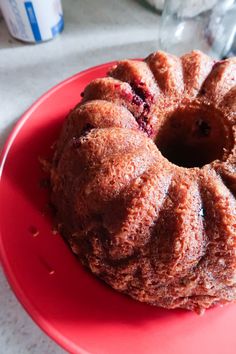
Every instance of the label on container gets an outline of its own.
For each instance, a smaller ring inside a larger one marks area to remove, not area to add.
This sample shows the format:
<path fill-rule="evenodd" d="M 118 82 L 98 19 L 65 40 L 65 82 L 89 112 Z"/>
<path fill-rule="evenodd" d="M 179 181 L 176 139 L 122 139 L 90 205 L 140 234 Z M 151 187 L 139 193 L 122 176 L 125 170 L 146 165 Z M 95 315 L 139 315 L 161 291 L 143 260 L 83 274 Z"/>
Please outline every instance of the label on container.
<path fill-rule="evenodd" d="M 9 30 L 12 36 L 23 41 L 30 42 L 39 42 L 51 39 L 63 30 L 64 24 L 63 17 L 63 13 L 60 0 L 34 0 L 30 1 L 18 0 L 1 0 L 1 8 L 3 16 L 7 24 Z"/>

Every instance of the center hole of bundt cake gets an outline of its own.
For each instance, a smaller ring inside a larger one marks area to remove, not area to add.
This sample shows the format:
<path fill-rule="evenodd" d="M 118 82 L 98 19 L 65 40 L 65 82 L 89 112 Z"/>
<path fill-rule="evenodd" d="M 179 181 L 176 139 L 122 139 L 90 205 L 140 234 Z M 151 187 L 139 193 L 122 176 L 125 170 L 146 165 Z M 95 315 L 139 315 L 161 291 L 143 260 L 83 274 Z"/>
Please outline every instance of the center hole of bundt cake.
<path fill-rule="evenodd" d="M 162 126 L 156 140 L 156 144 L 163 155 L 171 162 L 179 166 L 191 168 L 192 167 L 200 167 L 217 159 L 222 159 L 225 153 L 229 151 L 232 140 L 229 130 L 224 122 L 222 114 L 214 108 L 207 105 L 195 107 L 191 106 L 187 107 L 179 108 L 173 113 L 169 115 Z"/>

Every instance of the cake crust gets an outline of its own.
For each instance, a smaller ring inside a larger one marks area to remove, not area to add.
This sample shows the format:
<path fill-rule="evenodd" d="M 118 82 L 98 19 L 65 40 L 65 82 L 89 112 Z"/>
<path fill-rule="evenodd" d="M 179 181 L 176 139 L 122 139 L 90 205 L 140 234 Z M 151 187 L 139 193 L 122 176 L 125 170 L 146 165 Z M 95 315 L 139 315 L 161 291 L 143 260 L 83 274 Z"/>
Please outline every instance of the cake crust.
<path fill-rule="evenodd" d="M 116 290 L 123 292 L 140 301 L 167 308 L 185 308 L 199 313 L 216 304 L 222 304 L 236 300 L 236 57 L 217 62 L 198 51 L 194 51 L 179 58 L 163 52 L 153 53 L 143 61 L 127 60 L 119 62 L 109 72 L 107 77 L 94 80 L 85 88 L 82 100 L 67 117 L 57 144 L 51 171 L 52 201 L 56 208 L 60 231 L 82 263 Z"/>

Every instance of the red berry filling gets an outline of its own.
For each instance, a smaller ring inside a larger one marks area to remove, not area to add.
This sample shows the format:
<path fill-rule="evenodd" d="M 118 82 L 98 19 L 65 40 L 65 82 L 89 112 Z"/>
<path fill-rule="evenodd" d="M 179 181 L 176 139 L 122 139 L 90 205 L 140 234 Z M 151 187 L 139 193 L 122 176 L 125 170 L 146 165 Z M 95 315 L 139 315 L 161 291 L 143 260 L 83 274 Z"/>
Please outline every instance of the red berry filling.
<path fill-rule="evenodd" d="M 131 87 L 134 94 L 133 96 L 132 103 L 141 106 L 142 104 L 143 109 L 142 114 L 137 118 L 136 119 L 139 126 L 142 131 L 146 132 L 149 137 L 153 133 L 153 129 L 152 128 L 148 123 L 148 117 L 147 117 L 150 111 L 150 104 L 153 100 L 153 95 L 142 87 L 145 85 L 142 81 L 138 83 L 134 83 L 130 84 Z"/>

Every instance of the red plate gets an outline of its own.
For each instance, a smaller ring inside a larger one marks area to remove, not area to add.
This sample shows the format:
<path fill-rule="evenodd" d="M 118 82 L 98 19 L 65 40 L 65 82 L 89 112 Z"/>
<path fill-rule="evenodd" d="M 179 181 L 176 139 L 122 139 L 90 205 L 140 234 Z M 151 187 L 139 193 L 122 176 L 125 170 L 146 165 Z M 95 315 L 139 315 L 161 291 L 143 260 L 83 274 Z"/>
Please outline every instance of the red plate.
<path fill-rule="evenodd" d="M 39 156 L 46 156 L 51 153 L 51 146 L 57 136 L 64 118 L 80 99 L 80 94 L 88 83 L 95 78 L 104 76 L 111 64 L 109 63 L 86 71 L 74 76 L 53 88 L 38 100 L 22 117 L 14 129 L 7 142 L 1 157 L 2 164 L 0 178 L 0 210 L 1 222 L 0 249 L 2 262 L 9 281 L 19 300 L 31 316 L 43 330 L 68 351 L 75 353 L 112 354 L 189 354 L 206 353 L 223 354 L 235 354 L 236 338 L 235 334 L 236 320 L 236 305 L 229 305 L 222 308 L 218 307 L 207 311 L 203 317 L 186 311 L 174 311 L 155 308 L 135 301 L 114 291 L 83 269 L 59 235 L 52 234 L 52 221 L 45 208 L 48 198 L 47 191 L 40 186 L 42 174 L 38 160 Z"/>

